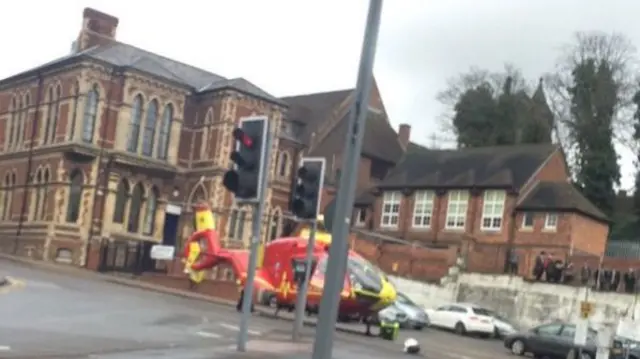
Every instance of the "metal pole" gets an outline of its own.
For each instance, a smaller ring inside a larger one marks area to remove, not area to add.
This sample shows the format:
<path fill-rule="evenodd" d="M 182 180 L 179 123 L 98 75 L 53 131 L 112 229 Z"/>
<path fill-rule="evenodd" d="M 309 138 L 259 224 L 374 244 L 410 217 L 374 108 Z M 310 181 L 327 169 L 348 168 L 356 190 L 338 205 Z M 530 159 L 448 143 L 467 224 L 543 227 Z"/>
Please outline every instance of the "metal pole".
<path fill-rule="evenodd" d="M 347 237 L 355 196 L 358 163 L 359 163 L 373 77 L 373 66 L 378 35 L 383 0 L 371 0 L 367 20 L 355 93 L 355 99 L 350 110 L 349 124 L 345 148 L 346 160 L 343 165 L 344 172 L 340 180 L 332 231 L 332 241 L 329 253 L 329 260 L 325 277 L 330 280 L 325 281 L 320 307 L 319 319 L 312 354 L 312 359 L 331 359 L 333 346 L 333 337 L 346 270 L 348 247 Z"/>
<path fill-rule="evenodd" d="M 242 311 L 238 338 L 237 349 L 240 352 L 245 352 L 248 338 L 248 333 L 249 319 L 251 315 L 251 308 L 253 300 L 253 293 L 257 263 L 257 253 L 259 249 L 261 230 L 261 220 L 263 215 L 268 181 L 269 167 L 272 139 L 271 126 L 269 121 L 266 121 L 266 129 L 267 133 L 265 142 L 265 149 L 261 155 L 262 156 L 261 163 L 263 163 L 260 186 L 260 197 L 254 208 L 254 214 L 252 220 L 252 234 L 250 246 L 250 253 L 247 274 L 247 279 L 244 288 L 244 294 L 242 300 Z"/>
<path fill-rule="evenodd" d="M 295 318 L 292 336 L 293 341 L 298 341 L 300 338 L 300 332 L 302 328 L 307 301 L 307 295 L 311 271 L 313 251 L 315 244 L 315 240 L 317 228 L 317 221 L 313 220 L 311 223 L 311 228 L 306 249 L 306 255 L 305 260 L 306 264 L 304 280 L 298 291 L 295 312 Z"/>

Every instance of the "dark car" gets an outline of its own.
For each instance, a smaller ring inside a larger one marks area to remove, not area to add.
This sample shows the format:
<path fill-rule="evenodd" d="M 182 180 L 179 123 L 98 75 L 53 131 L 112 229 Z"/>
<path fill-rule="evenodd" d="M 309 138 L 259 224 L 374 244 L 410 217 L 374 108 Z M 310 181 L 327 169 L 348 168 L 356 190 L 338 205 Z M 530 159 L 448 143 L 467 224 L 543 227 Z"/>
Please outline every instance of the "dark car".
<path fill-rule="evenodd" d="M 546 357 L 550 359 L 566 359 L 571 351 L 575 348 L 574 340 L 576 325 L 558 322 L 556 323 L 544 324 L 525 332 L 520 332 L 507 336 L 504 341 L 504 345 L 515 355 L 524 355 L 529 352 L 535 357 L 541 358 Z M 596 343 L 597 331 L 590 328 L 588 332 L 586 345 L 582 347 L 582 359 L 594 359 L 596 355 Z M 622 348 L 622 342 L 615 340 L 610 358 L 623 357 Z M 640 359 L 640 354 L 632 350 L 628 357 L 630 359 Z"/>

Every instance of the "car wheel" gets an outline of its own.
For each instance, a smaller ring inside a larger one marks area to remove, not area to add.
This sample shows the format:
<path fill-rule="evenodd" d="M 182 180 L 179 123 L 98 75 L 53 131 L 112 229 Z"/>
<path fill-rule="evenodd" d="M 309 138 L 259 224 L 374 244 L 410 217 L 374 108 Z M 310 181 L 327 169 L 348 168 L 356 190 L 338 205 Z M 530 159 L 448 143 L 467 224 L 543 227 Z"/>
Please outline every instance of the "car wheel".
<path fill-rule="evenodd" d="M 466 334 L 466 329 L 463 323 L 459 322 L 455 324 L 454 330 L 456 334 L 462 335 Z"/>
<path fill-rule="evenodd" d="M 524 355 L 525 351 L 525 345 L 523 341 L 521 340 L 514 340 L 511 344 L 510 348 L 512 354 L 520 356 Z"/>

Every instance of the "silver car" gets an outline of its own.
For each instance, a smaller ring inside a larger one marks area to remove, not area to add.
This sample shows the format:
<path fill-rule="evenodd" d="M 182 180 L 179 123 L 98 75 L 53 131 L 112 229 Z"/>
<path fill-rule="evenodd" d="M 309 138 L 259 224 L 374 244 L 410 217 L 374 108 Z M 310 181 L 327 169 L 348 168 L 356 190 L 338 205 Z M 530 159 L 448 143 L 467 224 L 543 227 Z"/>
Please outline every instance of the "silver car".
<path fill-rule="evenodd" d="M 402 328 L 410 328 L 420 330 L 429 325 L 428 318 L 424 310 L 417 305 L 412 300 L 402 293 L 398 293 L 397 298 L 394 304 L 382 310 L 378 314 L 378 316 L 381 321 L 394 321 L 399 323 Z"/>

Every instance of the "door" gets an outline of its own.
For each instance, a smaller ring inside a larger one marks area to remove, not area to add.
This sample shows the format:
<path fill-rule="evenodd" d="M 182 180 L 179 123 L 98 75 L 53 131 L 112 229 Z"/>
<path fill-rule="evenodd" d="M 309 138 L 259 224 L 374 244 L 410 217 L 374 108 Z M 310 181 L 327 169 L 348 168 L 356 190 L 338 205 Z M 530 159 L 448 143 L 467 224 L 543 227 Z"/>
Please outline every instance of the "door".
<path fill-rule="evenodd" d="M 443 306 L 436 308 L 432 313 L 430 319 L 431 324 L 437 326 L 441 327 L 445 327 L 447 319 L 449 306 Z"/>
<path fill-rule="evenodd" d="M 165 219 L 163 231 L 163 238 L 162 243 L 163 245 L 176 246 L 177 242 L 177 237 L 179 218 L 180 216 L 175 214 L 165 213 Z M 178 250 L 176 247 L 176 253 Z"/>
<path fill-rule="evenodd" d="M 546 324 L 533 329 L 528 345 L 533 353 L 537 355 L 551 355 L 555 356 L 558 351 L 561 344 L 560 332 L 562 328 L 562 324 Z"/>
<path fill-rule="evenodd" d="M 459 322 L 466 324 L 466 319 L 468 316 L 468 310 L 466 307 L 458 306 L 451 306 L 449 309 L 448 321 L 447 326 L 449 328 L 455 328 L 455 325 Z"/>

